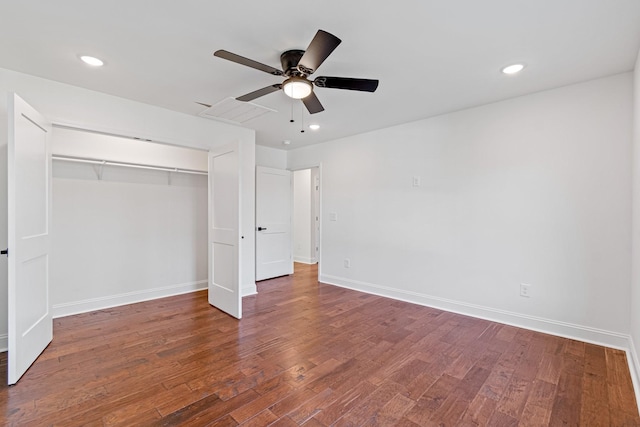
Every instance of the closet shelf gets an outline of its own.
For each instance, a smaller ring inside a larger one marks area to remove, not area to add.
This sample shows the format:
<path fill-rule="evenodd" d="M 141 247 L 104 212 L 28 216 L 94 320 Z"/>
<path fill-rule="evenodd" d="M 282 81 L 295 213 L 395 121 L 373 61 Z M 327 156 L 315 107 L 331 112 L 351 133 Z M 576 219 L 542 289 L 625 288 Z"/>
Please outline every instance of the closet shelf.
<path fill-rule="evenodd" d="M 145 169 L 188 174 L 203 175 L 208 175 L 208 171 L 182 168 L 174 168 L 162 166 L 147 164 L 127 162 L 104 160 L 92 158 L 58 155 L 52 155 L 53 160 L 72 162 L 84 163 L 102 166 L 114 166 Z"/>

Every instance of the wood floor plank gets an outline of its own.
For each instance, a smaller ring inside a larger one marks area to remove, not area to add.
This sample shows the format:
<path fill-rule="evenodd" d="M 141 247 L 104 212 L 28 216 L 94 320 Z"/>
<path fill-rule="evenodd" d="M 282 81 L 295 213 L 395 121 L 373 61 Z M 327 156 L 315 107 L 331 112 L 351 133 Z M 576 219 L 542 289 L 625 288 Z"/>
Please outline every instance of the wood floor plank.
<path fill-rule="evenodd" d="M 285 382 L 282 382 L 268 392 L 269 393 L 263 394 L 247 404 L 237 409 L 233 410 L 230 414 L 238 423 L 242 423 L 248 420 L 256 414 L 268 408 L 274 404 L 274 402 L 278 402 L 288 395 L 293 390 L 292 386 Z"/>
<path fill-rule="evenodd" d="M 625 351 L 607 348 L 605 350 L 607 365 L 607 373 L 608 395 L 609 407 L 612 425 L 635 425 L 640 425 L 636 420 L 637 412 L 632 408 L 636 405 L 631 378 L 627 375 L 628 367 L 626 360 Z"/>
<path fill-rule="evenodd" d="M 327 407 L 318 412 L 313 418 L 327 426 L 332 425 L 339 419 L 360 403 L 368 398 L 376 389 L 374 385 L 366 381 L 362 381 L 350 390 L 341 395 L 332 403 Z"/>
<path fill-rule="evenodd" d="M 562 370 L 562 357 L 559 355 L 545 352 L 542 356 L 536 376 L 537 379 L 553 384 L 557 384 Z"/>
<path fill-rule="evenodd" d="M 399 393 L 394 396 L 368 420 L 361 425 L 366 426 L 387 426 L 396 425 L 403 416 L 415 405 L 415 402 Z"/>
<path fill-rule="evenodd" d="M 285 416 L 297 409 L 310 399 L 314 397 L 316 393 L 312 390 L 304 387 L 295 389 L 284 398 L 269 407 L 270 411 L 280 417 Z"/>
<path fill-rule="evenodd" d="M 514 419 L 519 419 L 521 415 L 527 400 L 531 391 L 530 384 L 528 381 L 516 376 L 515 373 L 498 403 L 496 407 L 496 411 L 500 412 Z"/>
<path fill-rule="evenodd" d="M 560 377 L 550 419 L 550 425 L 554 426 L 559 425 L 579 425 L 580 416 L 582 407 L 582 401 L 581 396 L 583 383 L 582 382 L 582 377 L 567 372 L 563 372 Z"/>
<path fill-rule="evenodd" d="M 292 412 L 289 413 L 288 417 L 297 424 L 301 425 L 307 422 L 331 403 L 336 400 L 337 393 L 328 388 L 318 393 L 312 398 L 305 402 Z"/>
<path fill-rule="evenodd" d="M 417 402 L 415 406 L 407 413 L 406 417 L 417 424 L 422 425 L 426 425 L 430 423 L 431 415 L 437 411 L 456 387 L 461 380 L 447 375 L 442 375 L 422 396 Z"/>
<path fill-rule="evenodd" d="M 610 425 L 611 423 L 608 395 L 608 387 L 605 378 L 590 374 L 585 374 L 583 381 L 583 391 L 581 404 L 580 425 L 587 426 Z"/>
<path fill-rule="evenodd" d="M 270 425 L 280 418 L 267 409 L 265 409 L 254 416 L 240 425 L 246 427 L 262 427 Z"/>
<path fill-rule="evenodd" d="M 640 420 L 625 352 L 509 326 L 319 283 L 316 266 L 296 264 L 296 274 L 258 283 L 259 294 L 244 298 L 243 319 L 239 321 L 211 307 L 204 291 L 55 319 L 54 340 L 16 386 L 0 386 L 0 426 L 71 426 L 165 425 L 198 426 L 347 426 L 428 426 L 435 425 L 494 426 L 595 425 L 640 426 Z M 7 375 L 7 358 L 5 353 L 0 354 L 0 377 Z"/>
<path fill-rule="evenodd" d="M 404 389 L 404 386 L 391 381 L 387 381 L 375 389 L 367 398 L 362 400 L 334 424 L 336 426 L 342 426 L 363 425 L 373 418 L 376 418 L 381 409 L 385 406 L 397 395 Z"/>
<path fill-rule="evenodd" d="M 466 411 L 461 420 L 461 425 L 478 426 L 484 426 L 489 425 L 489 421 L 496 408 L 497 401 L 481 394 L 477 394 L 467 407 Z"/>
<path fill-rule="evenodd" d="M 186 425 L 206 425 L 210 423 L 226 416 L 236 407 L 245 405 L 256 398 L 259 395 L 252 390 L 247 391 L 232 398 L 226 401 L 221 400 L 215 395 L 209 395 L 198 401 L 187 406 L 164 417 L 155 425 L 167 426 Z"/>

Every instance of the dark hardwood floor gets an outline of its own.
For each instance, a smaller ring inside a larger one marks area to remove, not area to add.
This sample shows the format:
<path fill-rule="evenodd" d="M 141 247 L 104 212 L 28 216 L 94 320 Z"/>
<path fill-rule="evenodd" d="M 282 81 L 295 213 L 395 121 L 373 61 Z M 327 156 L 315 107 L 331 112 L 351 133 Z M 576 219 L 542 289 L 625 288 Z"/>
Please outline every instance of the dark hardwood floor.
<path fill-rule="evenodd" d="M 259 295 L 244 298 L 244 318 L 238 322 L 208 305 L 205 291 L 57 319 L 54 325 L 54 341 L 15 387 L 0 386 L 0 406 L 4 424 L 79 426 L 147 425 L 284 426 L 358 426 L 362 425 L 403 426 L 509 426 L 513 425 L 640 426 L 640 421 L 624 352 L 317 283 L 316 267 L 296 264 L 296 275 L 259 283 Z M 6 379 L 6 352 L 0 359 L 0 375 Z"/>

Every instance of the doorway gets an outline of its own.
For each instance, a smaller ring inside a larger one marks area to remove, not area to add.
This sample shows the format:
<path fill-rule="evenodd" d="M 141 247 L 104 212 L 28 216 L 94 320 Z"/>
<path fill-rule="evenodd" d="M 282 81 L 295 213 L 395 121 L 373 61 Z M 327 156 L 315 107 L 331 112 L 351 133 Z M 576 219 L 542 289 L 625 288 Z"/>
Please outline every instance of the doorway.
<path fill-rule="evenodd" d="M 319 264 L 320 260 L 320 170 L 318 166 L 305 169 L 297 170 L 293 171 L 293 257 L 295 263 L 305 264 L 310 265 Z"/>

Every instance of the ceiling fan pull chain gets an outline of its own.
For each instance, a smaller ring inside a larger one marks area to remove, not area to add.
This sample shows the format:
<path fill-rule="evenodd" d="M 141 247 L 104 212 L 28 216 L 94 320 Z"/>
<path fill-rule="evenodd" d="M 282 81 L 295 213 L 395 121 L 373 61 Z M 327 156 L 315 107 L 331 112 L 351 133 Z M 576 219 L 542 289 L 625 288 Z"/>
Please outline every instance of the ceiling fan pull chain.
<path fill-rule="evenodd" d="M 291 114 L 290 123 L 294 123 L 294 120 L 295 122 L 293 115 L 294 117 L 294 103 L 292 97 L 290 100 L 291 110 Z"/>
<path fill-rule="evenodd" d="M 304 109 L 302 107 L 302 103 L 301 106 L 301 131 L 299 132 L 303 133 L 305 132 L 304 127 Z"/>

